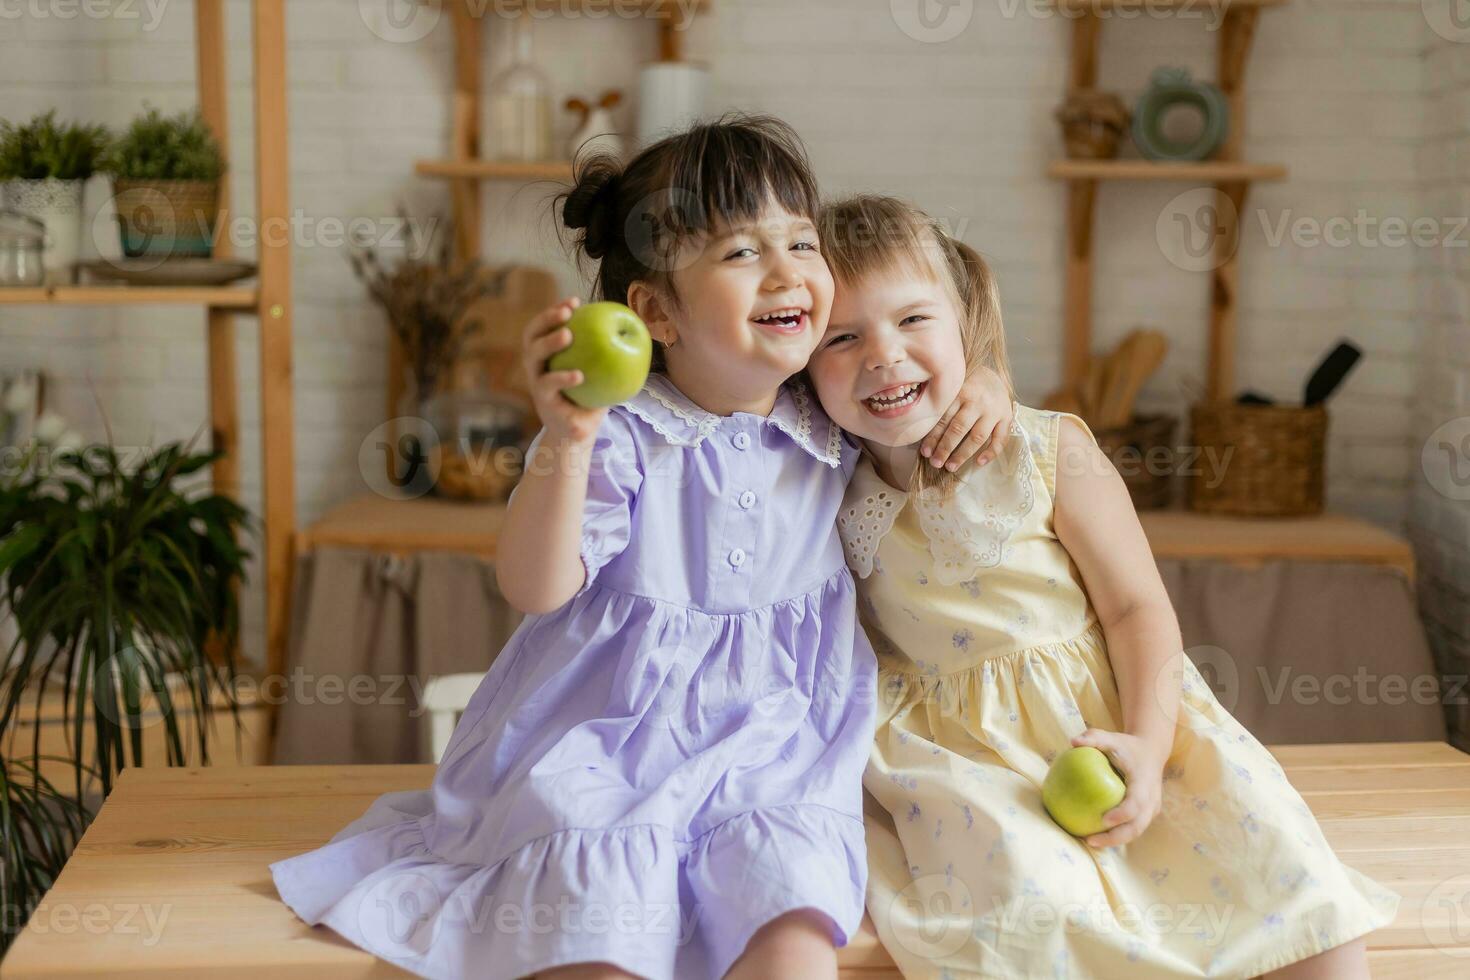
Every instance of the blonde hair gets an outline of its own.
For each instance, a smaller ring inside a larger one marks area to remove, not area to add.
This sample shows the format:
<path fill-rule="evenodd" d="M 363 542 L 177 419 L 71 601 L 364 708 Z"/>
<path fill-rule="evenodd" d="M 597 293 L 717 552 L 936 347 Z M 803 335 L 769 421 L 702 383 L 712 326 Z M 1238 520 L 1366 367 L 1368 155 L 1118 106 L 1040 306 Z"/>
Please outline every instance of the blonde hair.
<path fill-rule="evenodd" d="M 988 367 L 1000 376 L 1013 400 L 1015 396 L 1007 355 L 997 286 L 989 266 L 976 250 L 953 237 L 932 217 L 905 201 L 881 195 L 858 195 L 824 205 L 819 222 L 821 248 L 839 288 L 858 284 L 874 274 L 907 274 L 939 282 L 947 291 L 959 315 L 959 326 L 967 376 L 980 366 Z M 961 479 L 960 473 L 921 464 L 915 470 L 912 490 L 949 494 Z"/>

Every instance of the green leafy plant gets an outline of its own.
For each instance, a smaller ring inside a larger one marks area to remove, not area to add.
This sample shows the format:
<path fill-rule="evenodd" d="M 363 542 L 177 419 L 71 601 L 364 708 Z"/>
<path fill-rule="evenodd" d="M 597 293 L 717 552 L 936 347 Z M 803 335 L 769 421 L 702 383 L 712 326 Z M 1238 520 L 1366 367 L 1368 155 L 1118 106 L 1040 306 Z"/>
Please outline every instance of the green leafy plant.
<path fill-rule="evenodd" d="M 0 908 L 5 909 L 0 953 L 7 947 L 64 862 L 90 815 L 85 809 L 86 792 L 99 780 L 104 796 L 124 765 L 143 765 L 144 726 L 161 725 L 169 766 L 188 761 L 176 704 L 189 703 L 201 762 L 208 765 L 208 739 L 216 693 L 223 693 L 238 729 L 242 725 L 234 692 L 238 607 L 236 592 L 250 554 L 239 541 L 253 526 L 249 513 L 225 495 L 186 492 L 179 483 L 220 457 L 221 453 L 197 453 L 177 443 L 144 452 L 132 466 L 110 445 L 97 445 L 71 452 L 32 442 L 24 451 L 0 457 L 0 616 L 9 619 L 16 638 L 0 654 L 0 745 Z M 47 688 L 59 692 L 75 784 L 63 790 L 41 776 L 40 717 Z M 20 751 L 14 728 L 24 711 L 23 700 L 34 706 L 33 739 L 28 752 Z"/>
<path fill-rule="evenodd" d="M 86 179 L 93 175 L 109 143 L 109 135 L 104 126 L 76 124 L 61 124 L 56 121 L 54 109 L 22 125 L 0 120 L 0 180 L 53 178 L 64 180 Z"/>
<path fill-rule="evenodd" d="M 136 118 L 108 149 L 100 168 L 120 178 L 166 180 L 216 180 L 225 172 L 225 162 L 217 140 L 197 110 L 185 111 L 171 117 L 164 117 L 156 107 L 149 107 L 144 114 Z"/>

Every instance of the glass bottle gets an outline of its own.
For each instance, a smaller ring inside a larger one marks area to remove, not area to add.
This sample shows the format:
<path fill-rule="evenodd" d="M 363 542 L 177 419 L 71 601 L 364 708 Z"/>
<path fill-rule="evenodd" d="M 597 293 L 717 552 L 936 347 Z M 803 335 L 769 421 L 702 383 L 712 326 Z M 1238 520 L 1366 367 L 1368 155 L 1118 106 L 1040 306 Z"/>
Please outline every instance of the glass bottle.
<path fill-rule="evenodd" d="M 549 160 L 552 155 L 552 117 L 547 78 L 533 64 L 531 22 L 528 15 L 515 20 L 513 63 L 492 80 L 489 101 L 489 118 L 486 133 L 490 158 L 495 160 L 529 162 Z"/>

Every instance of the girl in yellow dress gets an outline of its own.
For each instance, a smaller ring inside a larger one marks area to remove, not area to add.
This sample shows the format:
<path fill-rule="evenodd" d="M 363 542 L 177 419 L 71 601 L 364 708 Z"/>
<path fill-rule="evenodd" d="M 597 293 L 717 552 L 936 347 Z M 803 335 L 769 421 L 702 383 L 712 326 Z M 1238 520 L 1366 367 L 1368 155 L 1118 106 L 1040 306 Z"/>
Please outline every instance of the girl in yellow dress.
<path fill-rule="evenodd" d="M 865 445 L 838 522 L 848 561 L 859 580 L 860 610 L 880 663 L 876 740 L 864 779 L 868 799 L 869 914 L 906 978 L 1003 978 L 1368 977 L 1365 935 L 1393 920 L 1400 897 L 1337 860 L 1310 811 L 1269 752 L 1222 707 L 1182 649 L 1178 624 L 1125 487 L 1080 417 L 1017 405 L 1009 434 L 991 463 L 954 472 L 923 463 L 917 445 L 974 364 L 988 365 L 1009 381 L 997 295 L 984 260 L 921 213 L 893 199 L 864 197 L 835 204 L 826 212 L 820 239 L 838 286 L 832 317 L 808 369 L 826 412 Z M 1126 779 L 1127 794 L 1091 838 L 1075 839 L 1048 817 L 1039 790 L 1053 757 L 1077 744 L 1100 748 Z"/>

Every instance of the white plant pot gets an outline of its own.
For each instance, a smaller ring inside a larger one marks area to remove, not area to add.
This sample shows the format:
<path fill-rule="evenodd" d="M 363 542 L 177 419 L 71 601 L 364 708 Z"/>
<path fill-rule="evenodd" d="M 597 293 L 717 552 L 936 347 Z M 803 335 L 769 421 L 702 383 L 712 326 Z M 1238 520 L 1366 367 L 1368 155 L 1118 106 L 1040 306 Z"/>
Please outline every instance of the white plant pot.
<path fill-rule="evenodd" d="M 3 183 L 3 204 L 40 220 L 47 226 L 43 260 L 47 285 L 67 285 L 75 282 L 82 233 L 84 180 L 63 180 L 49 178 L 40 180 L 13 180 Z"/>

